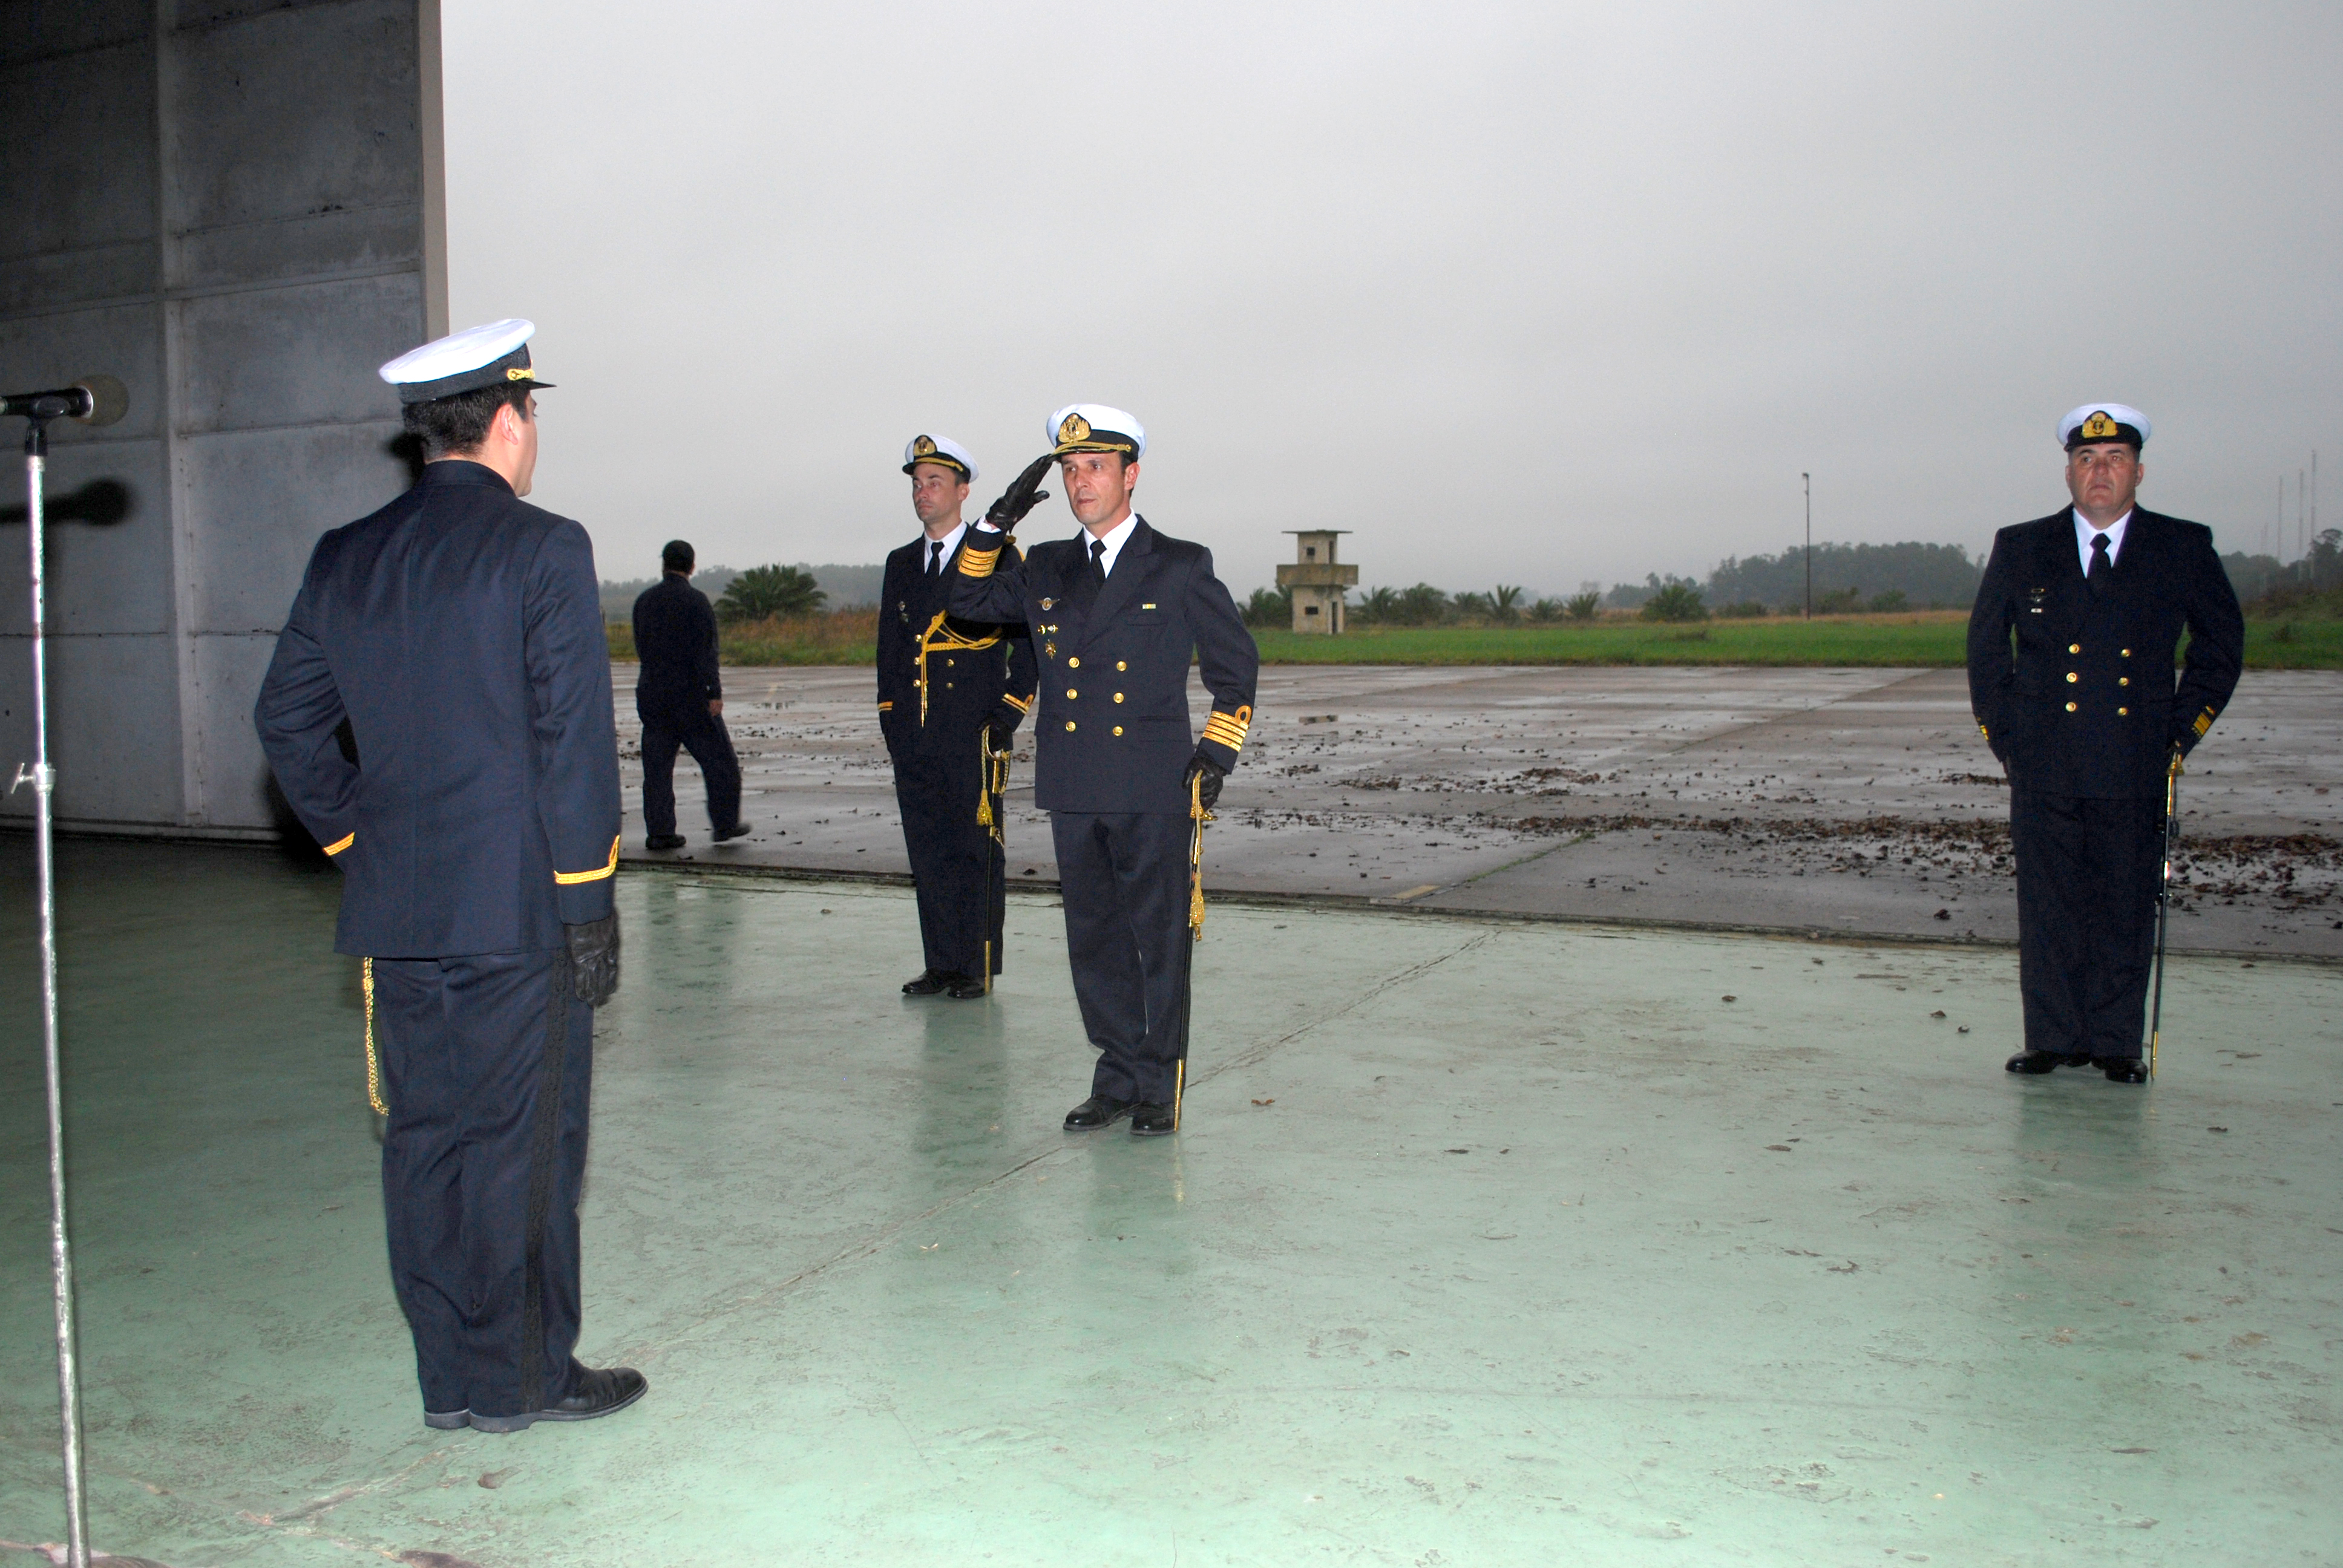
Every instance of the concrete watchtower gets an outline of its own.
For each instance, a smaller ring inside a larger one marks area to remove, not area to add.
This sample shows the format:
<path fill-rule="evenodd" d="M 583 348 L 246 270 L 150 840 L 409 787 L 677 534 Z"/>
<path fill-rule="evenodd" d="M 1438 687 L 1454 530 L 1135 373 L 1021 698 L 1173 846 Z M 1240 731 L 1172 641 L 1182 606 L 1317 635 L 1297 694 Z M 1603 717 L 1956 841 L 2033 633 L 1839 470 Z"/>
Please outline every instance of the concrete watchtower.
<path fill-rule="evenodd" d="M 1359 567 L 1336 563 L 1336 539 L 1351 530 L 1283 530 L 1297 535 L 1298 562 L 1277 567 L 1277 583 L 1292 593 L 1292 631 L 1336 634 L 1342 632 L 1345 589 L 1359 581 Z"/>

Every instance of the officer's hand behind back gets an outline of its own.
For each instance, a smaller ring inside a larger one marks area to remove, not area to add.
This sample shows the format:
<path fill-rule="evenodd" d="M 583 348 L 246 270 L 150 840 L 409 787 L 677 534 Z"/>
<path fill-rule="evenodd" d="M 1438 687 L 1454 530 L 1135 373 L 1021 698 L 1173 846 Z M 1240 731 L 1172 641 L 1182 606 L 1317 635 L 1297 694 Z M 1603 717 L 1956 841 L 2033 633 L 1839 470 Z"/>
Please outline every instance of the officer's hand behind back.
<path fill-rule="evenodd" d="M 564 926 L 573 995 L 590 1007 L 600 1007 L 614 994 L 618 985 L 620 937 L 616 910 L 598 920 Z"/>
<path fill-rule="evenodd" d="M 1216 762 L 1200 751 L 1192 759 L 1183 777 L 1183 788 L 1192 789 L 1203 809 L 1210 810 L 1214 807 L 1220 795 L 1225 774 Z"/>
<path fill-rule="evenodd" d="M 1048 498 L 1049 492 L 1039 488 L 1041 480 L 1056 463 L 1055 456 L 1044 454 L 1026 467 L 988 510 L 985 520 L 990 526 L 1009 532 L 1038 504 Z"/>

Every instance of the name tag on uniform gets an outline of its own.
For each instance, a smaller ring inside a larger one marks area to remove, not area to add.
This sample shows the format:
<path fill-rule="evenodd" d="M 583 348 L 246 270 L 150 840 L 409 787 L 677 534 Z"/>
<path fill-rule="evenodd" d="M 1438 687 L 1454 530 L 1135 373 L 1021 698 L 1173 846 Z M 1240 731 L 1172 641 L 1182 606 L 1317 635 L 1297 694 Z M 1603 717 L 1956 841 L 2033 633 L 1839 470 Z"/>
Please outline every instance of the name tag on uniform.
<path fill-rule="evenodd" d="M 1153 610 L 1158 608 L 1156 604 L 1151 602 L 1149 603 L 1143 603 L 1139 607 L 1143 610 Z"/>

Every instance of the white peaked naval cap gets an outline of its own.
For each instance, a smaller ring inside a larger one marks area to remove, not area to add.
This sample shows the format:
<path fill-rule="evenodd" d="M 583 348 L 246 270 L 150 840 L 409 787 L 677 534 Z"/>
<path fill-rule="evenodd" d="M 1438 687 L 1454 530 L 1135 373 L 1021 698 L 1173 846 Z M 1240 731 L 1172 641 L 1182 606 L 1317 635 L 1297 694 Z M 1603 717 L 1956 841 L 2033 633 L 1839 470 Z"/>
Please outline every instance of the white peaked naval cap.
<path fill-rule="evenodd" d="M 510 318 L 468 328 L 423 345 L 379 367 L 380 378 L 398 388 L 402 403 L 428 401 L 488 387 L 524 383 L 538 388 L 552 385 L 536 380 L 527 345 L 536 327 L 527 319 Z"/>
<path fill-rule="evenodd" d="M 909 474 L 918 463 L 926 462 L 940 464 L 958 470 L 964 481 L 974 482 L 979 472 L 975 460 L 964 447 L 948 437 L 922 434 L 912 438 L 904 448 L 902 472 Z"/>
<path fill-rule="evenodd" d="M 1048 418 L 1044 437 L 1053 442 L 1053 455 L 1061 457 L 1073 452 L 1123 451 L 1134 459 L 1145 455 L 1146 437 L 1143 426 L 1131 413 L 1103 405 L 1079 404 L 1063 407 Z"/>
<path fill-rule="evenodd" d="M 2060 445 L 2069 449 L 2087 442 L 2121 440 L 2142 446 L 2153 432 L 2149 419 L 2137 409 L 2121 403 L 2104 402 L 2080 404 L 2063 417 L 2057 429 Z"/>

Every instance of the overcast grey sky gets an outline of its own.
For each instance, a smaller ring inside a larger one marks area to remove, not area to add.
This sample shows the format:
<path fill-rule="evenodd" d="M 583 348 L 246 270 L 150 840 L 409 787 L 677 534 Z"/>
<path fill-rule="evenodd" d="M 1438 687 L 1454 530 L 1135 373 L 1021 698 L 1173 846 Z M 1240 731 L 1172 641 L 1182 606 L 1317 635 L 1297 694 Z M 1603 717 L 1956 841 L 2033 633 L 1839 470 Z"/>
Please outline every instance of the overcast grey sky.
<path fill-rule="evenodd" d="M 971 514 L 1043 446 L 1044 417 L 1072 400 L 1129 407 L 1150 429 L 1140 508 L 1160 529 L 1209 544 L 1239 598 L 1292 554 L 1287 528 L 1349 527 L 1364 583 L 1564 590 L 1779 548 L 1800 535 L 1800 470 L 1813 471 L 1817 539 L 1988 544 L 1994 528 L 2063 505 L 2054 421 L 2087 397 L 2133 402 L 2154 418 L 2145 502 L 2213 525 L 2224 548 L 2260 548 L 2298 467 L 2343 464 L 2340 5 L 973 5 L 447 0 L 451 294 L 456 325 L 526 315 L 548 380 L 538 500 L 589 526 L 605 577 L 648 575 L 661 540 L 681 534 L 710 562 L 872 561 L 915 532 L 899 452 L 920 430 L 957 437 L 983 464 Z M 1054 498 L 1023 532 L 1073 528 Z"/>

